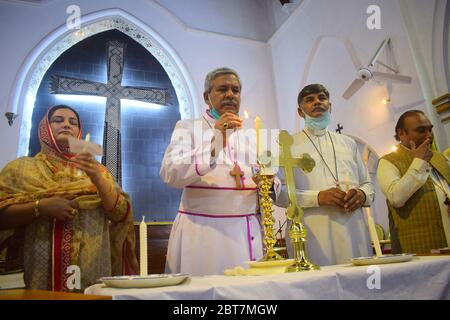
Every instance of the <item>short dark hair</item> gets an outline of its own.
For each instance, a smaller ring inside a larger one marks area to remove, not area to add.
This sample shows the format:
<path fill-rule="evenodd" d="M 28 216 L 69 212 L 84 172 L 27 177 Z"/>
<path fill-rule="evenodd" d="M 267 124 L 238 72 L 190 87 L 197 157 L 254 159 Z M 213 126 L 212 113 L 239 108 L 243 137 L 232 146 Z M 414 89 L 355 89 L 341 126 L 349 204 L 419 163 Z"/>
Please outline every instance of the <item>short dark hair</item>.
<path fill-rule="evenodd" d="M 326 95 L 329 100 L 330 96 L 330 95 L 326 87 L 320 84 L 312 84 L 305 86 L 300 92 L 297 99 L 298 105 L 299 107 L 301 103 L 303 98 L 311 94 L 317 94 L 322 92 Z"/>
<path fill-rule="evenodd" d="M 80 119 L 78 112 L 71 107 L 66 105 L 60 104 L 62 105 L 56 105 L 50 108 L 49 110 L 48 117 L 49 122 L 51 118 L 55 111 L 59 110 L 60 109 L 68 109 L 72 111 L 76 115 L 78 122 L 78 127 L 81 128 L 81 124 Z"/>
<path fill-rule="evenodd" d="M 394 136 L 397 141 L 400 141 L 400 138 L 398 132 L 400 129 L 405 130 L 405 122 L 406 118 L 407 118 L 414 115 L 425 115 L 423 111 L 419 110 L 409 110 L 405 112 L 399 117 L 399 118 L 395 127 L 395 134 Z"/>

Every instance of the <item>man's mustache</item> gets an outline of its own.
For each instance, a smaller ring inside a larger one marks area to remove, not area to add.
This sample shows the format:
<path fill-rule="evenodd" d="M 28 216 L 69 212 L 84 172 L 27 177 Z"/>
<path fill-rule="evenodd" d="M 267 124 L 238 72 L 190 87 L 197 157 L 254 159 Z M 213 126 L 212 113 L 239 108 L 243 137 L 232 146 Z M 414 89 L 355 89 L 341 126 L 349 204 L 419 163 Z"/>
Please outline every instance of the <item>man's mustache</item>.
<path fill-rule="evenodd" d="M 237 105 L 237 101 L 235 100 L 224 100 L 221 102 L 221 106 L 228 105 Z"/>
<path fill-rule="evenodd" d="M 312 112 L 319 111 L 323 111 L 323 112 L 327 111 L 327 108 L 321 105 L 315 105 L 312 110 Z"/>

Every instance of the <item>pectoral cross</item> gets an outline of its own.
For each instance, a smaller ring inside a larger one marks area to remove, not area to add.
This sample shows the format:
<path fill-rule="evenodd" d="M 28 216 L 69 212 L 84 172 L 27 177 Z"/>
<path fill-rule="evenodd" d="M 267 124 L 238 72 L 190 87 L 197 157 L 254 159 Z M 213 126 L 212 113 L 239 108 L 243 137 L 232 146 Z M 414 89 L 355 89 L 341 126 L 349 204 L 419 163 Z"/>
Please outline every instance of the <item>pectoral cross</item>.
<path fill-rule="evenodd" d="M 242 189 L 241 177 L 244 175 L 244 172 L 242 171 L 237 163 L 236 164 L 235 162 L 234 167 L 230 172 L 230 175 L 234 177 L 235 179 L 236 184 L 236 188 L 241 189 Z"/>

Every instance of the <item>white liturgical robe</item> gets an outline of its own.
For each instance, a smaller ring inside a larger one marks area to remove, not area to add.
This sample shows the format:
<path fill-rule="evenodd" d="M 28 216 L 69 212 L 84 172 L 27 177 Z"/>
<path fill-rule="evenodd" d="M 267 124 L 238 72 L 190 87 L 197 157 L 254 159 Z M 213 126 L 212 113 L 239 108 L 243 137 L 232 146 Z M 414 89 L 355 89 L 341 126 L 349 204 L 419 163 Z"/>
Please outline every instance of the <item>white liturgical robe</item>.
<path fill-rule="evenodd" d="M 185 273 L 196 275 L 223 274 L 225 269 L 240 266 L 246 267 L 246 261 L 257 260 L 262 257 L 262 237 L 257 204 L 257 187 L 252 179 L 252 170 L 249 164 L 254 157 L 254 151 L 250 150 L 254 144 L 244 137 L 243 129 L 232 132 L 227 141 L 227 146 L 216 155 L 216 159 L 211 159 L 211 133 L 216 120 L 207 111 L 202 117 L 194 120 L 182 120 L 177 123 L 169 145 L 164 156 L 160 172 L 161 178 L 170 186 L 183 189 L 180 206 L 172 228 L 169 240 L 166 265 L 166 273 Z M 230 173 L 236 163 L 244 174 L 241 180 L 241 188 L 237 187 L 236 179 Z"/>
<path fill-rule="evenodd" d="M 345 191 L 345 181 L 349 181 L 349 188 L 359 188 L 366 194 L 366 206 L 374 200 L 374 189 L 367 169 L 362 160 L 355 141 L 350 137 L 325 130 L 317 130 L 305 129 L 313 142 L 322 155 L 323 160 L 314 146 L 303 131 L 293 135 L 294 141 L 291 149 L 293 157 L 298 157 L 307 152 L 315 161 L 316 165 L 310 174 L 297 169 L 294 170 L 297 199 L 299 204 L 304 210 L 303 222 L 307 231 L 307 247 L 310 261 L 319 265 L 330 265 L 348 263 L 352 257 L 372 256 L 371 245 L 367 226 L 361 208 L 351 213 L 347 213 L 339 208 L 327 206 L 319 206 L 318 201 L 319 192 L 336 186 L 336 179 L 341 182 L 341 189 Z M 280 174 L 283 186 L 280 190 L 276 190 L 278 194 L 276 204 L 282 207 L 288 207 L 288 198 L 285 190 L 283 174 Z M 286 231 L 286 240 L 289 256 L 293 258 L 293 249 L 288 235 L 289 225 Z"/>

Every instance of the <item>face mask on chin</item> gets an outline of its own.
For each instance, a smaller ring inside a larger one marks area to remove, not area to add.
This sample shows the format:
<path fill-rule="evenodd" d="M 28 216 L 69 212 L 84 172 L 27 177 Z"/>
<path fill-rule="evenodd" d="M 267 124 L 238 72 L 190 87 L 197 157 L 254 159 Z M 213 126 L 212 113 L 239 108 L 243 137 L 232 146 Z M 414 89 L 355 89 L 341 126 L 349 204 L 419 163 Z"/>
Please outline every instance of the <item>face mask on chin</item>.
<path fill-rule="evenodd" d="M 326 110 L 321 116 L 317 117 L 312 117 L 308 115 L 305 112 L 305 127 L 316 130 L 322 130 L 326 128 L 329 125 L 330 121 L 330 112 Z"/>
<path fill-rule="evenodd" d="M 213 107 L 211 108 L 210 109 L 210 113 L 214 118 L 214 119 L 218 120 L 220 117 L 220 115 L 214 107 Z"/>
<path fill-rule="evenodd" d="M 217 110 L 213 105 L 211 101 L 210 97 L 208 94 L 208 98 L 211 108 L 208 110 L 210 110 L 210 114 L 212 115 L 214 119 L 218 120 L 221 116 Z M 235 114 L 238 116 L 239 116 L 239 113 Z"/>

